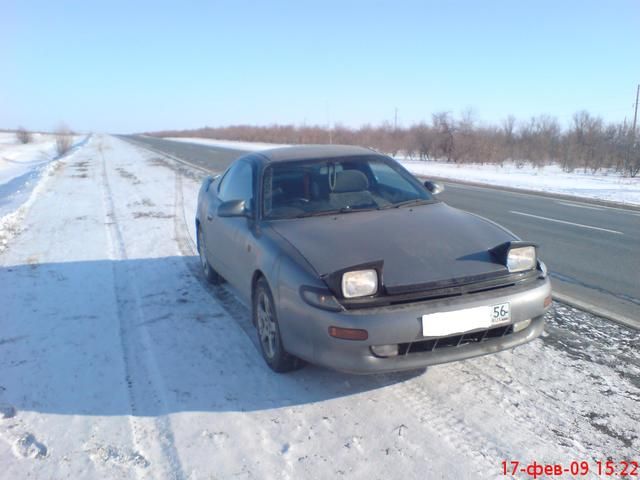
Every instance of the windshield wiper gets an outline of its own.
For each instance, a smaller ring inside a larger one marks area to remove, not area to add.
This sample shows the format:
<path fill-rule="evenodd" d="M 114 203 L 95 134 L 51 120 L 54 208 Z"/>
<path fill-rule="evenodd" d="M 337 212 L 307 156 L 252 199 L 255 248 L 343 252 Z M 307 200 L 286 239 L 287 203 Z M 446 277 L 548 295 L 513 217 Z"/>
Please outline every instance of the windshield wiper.
<path fill-rule="evenodd" d="M 353 208 L 347 207 L 343 207 L 339 209 L 329 210 L 311 212 L 307 212 L 296 215 L 295 218 L 300 218 L 317 216 L 321 216 L 341 214 L 359 212 L 365 211 L 378 210 L 379 207 Z"/>
<path fill-rule="evenodd" d="M 430 200 L 417 198 L 400 202 L 380 207 L 380 209 L 384 209 L 399 208 L 407 206 L 427 204 L 432 202 Z"/>

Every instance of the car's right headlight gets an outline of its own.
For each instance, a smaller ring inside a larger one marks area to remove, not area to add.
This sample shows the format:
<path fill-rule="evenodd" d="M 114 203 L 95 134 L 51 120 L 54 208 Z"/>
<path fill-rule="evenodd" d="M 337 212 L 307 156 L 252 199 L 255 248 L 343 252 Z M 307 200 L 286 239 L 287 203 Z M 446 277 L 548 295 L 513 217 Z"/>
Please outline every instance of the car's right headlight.
<path fill-rule="evenodd" d="M 352 298 L 373 295 L 378 291 L 378 276 L 375 269 L 365 269 L 367 270 L 351 271 L 343 273 L 341 284 L 342 293 L 345 298 Z"/>
<path fill-rule="evenodd" d="M 532 269 L 536 267 L 536 250 L 535 246 L 523 246 L 521 247 L 514 247 L 509 249 L 507 257 L 507 267 L 510 272 L 519 272 Z"/>

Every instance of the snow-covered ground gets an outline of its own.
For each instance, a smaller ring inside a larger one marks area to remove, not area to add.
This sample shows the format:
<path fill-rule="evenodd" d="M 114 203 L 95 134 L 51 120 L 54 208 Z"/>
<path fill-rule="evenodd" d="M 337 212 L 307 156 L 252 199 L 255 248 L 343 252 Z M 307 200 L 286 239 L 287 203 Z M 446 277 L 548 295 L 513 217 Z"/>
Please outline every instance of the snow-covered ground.
<path fill-rule="evenodd" d="M 409 373 L 356 377 L 310 366 L 286 376 L 270 372 L 259 355 L 248 311 L 226 287 L 210 288 L 201 276 L 193 238 L 193 217 L 201 175 L 158 155 L 109 136 L 93 136 L 84 146 L 58 162 L 58 167 L 44 177 L 21 222 L 21 230 L 0 257 L 0 478 L 133 478 L 137 479 L 284 478 L 503 478 L 501 462 L 581 462 L 636 460 L 640 444 L 640 359 L 636 333 L 558 304 L 548 316 L 547 332 L 538 340 L 511 351 Z"/>
<path fill-rule="evenodd" d="M 565 172 L 557 165 L 536 168 L 530 165 L 526 165 L 519 167 L 513 163 L 505 163 L 503 167 L 496 165 L 464 164 L 458 165 L 440 162 L 427 162 L 404 159 L 400 162 L 415 175 L 446 178 L 461 181 L 520 189 L 568 195 L 585 198 L 611 201 L 620 203 L 640 205 L 640 177 L 632 178 L 626 178 L 613 172 L 606 174 L 592 174 L 577 170 L 571 173 Z"/>
<path fill-rule="evenodd" d="M 530 165 L 519 166 L 508 161 L 504 166 L 472 164 L 453 164 L 444 162 L 418 161 L 403 157 L 395 158 L 415 175 L 497 186 L 567 195 L 585 198 L 603 200 L 626 204 L 640 205 L 640 177 L 626 178 L 614 172 L 593 174 L 577 170 L 571 173 L 564 172 L 558 165 L 537 168 Z M 242 150 L 254 151 L 285 146 L 276 144 L 192 138 L 168 137 L 169 140 L 223 147 Z"/>
<path fill-rule="evenodd" d="M 219 147 L 240 150 L 253 151 L 290 146 L 286 144 L 265 143 L 259 142 L 249 142 L 226 140 L 209 139 L 193 137 L 166 137 L 167 140 L 177 141 L 187 143 L 192 143 L 215 146 Z"/>
<path fill-rule="evenodd" d="M 32 134 L 32 142 L 25 144 L 19 143 L 14 132 L 0 132 L 0 218 L 14 211 L 28 199 L 39 178 L 57 157 L 56 144 L 56 136 L 51 134 L 44 134 L 36 133 Z M 82 140 L 84 136 L 74 136 L 73 141 L 75 145 Z"/>

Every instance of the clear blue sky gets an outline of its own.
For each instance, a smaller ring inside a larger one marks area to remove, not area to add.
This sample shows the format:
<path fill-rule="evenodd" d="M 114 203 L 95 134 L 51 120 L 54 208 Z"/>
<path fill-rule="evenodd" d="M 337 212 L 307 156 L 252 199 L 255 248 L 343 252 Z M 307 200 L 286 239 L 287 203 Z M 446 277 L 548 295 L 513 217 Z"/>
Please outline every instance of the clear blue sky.
<path fill-rule="evenodd" d="M 145 2 L 141 1 L 4 1 L 0 9 L 0 129 L 22 125 L 34 129 L 51 129 L 62 120 L 75 129 L 120 132 L 199 127 L 205 125 L 339 122 L 351 126 L 392 120 L 396 106 L 401 125 L 429 119 L 436 110 L 458 113 L 471 107 L 482 122 L 498 122 L 511 113 L 520 119 L 547 113 L 566 123 L 575 111 L 585 109 L 612 122 L 631 117 L 636 85 L 640 82 L 640 4 L 639 0 L 577 1 L 320 1 Z"/>

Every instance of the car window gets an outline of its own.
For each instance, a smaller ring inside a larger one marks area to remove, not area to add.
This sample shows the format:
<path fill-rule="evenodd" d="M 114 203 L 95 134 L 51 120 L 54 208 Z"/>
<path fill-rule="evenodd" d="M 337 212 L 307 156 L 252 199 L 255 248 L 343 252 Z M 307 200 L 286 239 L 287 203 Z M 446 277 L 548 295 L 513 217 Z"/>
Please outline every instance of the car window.
<path fill-rule="evenodd" d="M 240 161 L 233 165 L 225 175 L 221 181 L 218 192 L 218 196 L 221 201 L 240 200 L 245 200 L 248 207 L 253 199 L 253 168 L 251 164 L 246 161 Z"/>
<path fill-rule="evenodd" d="M 410 184 L 392 168 L 388 164 L 381 162 L 370 162 L 369 166 L 377 184 L 381 186 L 405 192 L 410 195 L 414 191 L 414 187 Z"/>
<path fill-rule="evenodd" d="M 352 157 L 283 162 L 269 166 L 265 171 L 262 184 L 263 194 L 262 212 L 265 218 L 284 218 L 335 213 L 347 213 L 358 210 L 390 208 L 416 202 L 430 202 L 434 199 L 414 177 L 392 161 L 381 156 L 350 156 Z"/>

